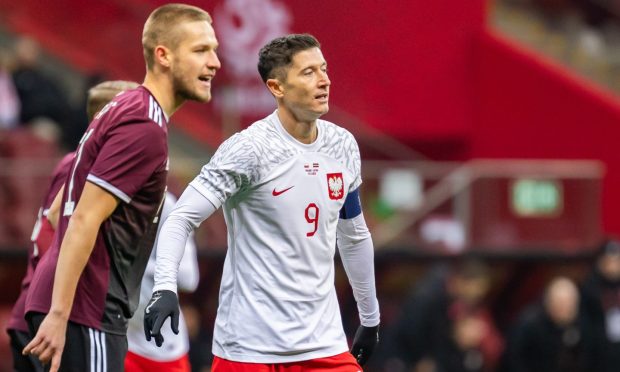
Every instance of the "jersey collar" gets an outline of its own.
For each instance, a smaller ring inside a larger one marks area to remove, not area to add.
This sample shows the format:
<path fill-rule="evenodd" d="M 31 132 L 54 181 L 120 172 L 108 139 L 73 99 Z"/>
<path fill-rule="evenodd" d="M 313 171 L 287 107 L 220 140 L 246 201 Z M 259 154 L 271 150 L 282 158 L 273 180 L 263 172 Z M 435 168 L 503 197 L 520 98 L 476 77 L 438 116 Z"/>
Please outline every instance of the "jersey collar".
<path fill-rule="evenodd" d="M 317 138 L 312 143 L 308 144 L 303 143 L 294 138 L 291 134 L 287 132 L 280 120 L 278 114 L 277 108 L 271 115 L 269 115 L 268 119 L 274 126 L 277 131 L 281 136 L 285 140 L 295 146 L 305 151 L 311 151 L 316 149 L 322 141 L 323 136 L 324 132 L 323 127 L 321 120 L 317 119 L 317 131 L 318 129 Z"/>

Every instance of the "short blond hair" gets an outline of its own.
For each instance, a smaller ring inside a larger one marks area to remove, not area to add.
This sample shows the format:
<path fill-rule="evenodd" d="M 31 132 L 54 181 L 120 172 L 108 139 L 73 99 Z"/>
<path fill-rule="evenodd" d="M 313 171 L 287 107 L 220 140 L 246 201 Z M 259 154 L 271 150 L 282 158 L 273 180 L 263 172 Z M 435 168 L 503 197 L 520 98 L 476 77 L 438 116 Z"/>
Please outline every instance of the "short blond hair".
<path fill-rule="evenodd" d="M 198 7 L 185 4 L 171 3 L 159 7 L 151 13 L 145 23 L 142 36 L 143 53 L 148 70 L 154 66 L 154 51 L 157 45 L 165 45 L 170 47 L 178 43 L 177 36 L 174 28 L 183 22 L 204 21 L 212 23 L 212 19 L 208 12 Z"/>
<path fill-rule="evenodd" d="M 115 81 L 105 81 L 94 86 L 88 90 L 87 109 L 86 107 L 89 122 L 92 121 L 94 116 L 98 112 L 117 95 L 121 92 L 129 89 L 133 89 L 139 86 L 138 83 L 130 81 L 117 80 Z"/>

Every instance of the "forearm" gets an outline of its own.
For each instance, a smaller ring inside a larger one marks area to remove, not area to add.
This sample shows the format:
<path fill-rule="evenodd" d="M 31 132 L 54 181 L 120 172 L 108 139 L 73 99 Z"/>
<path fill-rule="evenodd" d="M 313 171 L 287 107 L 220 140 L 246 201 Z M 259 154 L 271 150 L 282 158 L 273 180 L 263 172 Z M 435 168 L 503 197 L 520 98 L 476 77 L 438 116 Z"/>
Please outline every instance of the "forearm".
<path fill-rule="evenodd" d="M 193 234 L 191 234 L 187 240 L 182 259 L 179 266 L 179 274 L 177 279 L 178 289 L 185 292 L 193 292 L 197 288 L 199 280 L 199 272 L 197 258 L 196 247 Z"/>
<path fill-rule="evenodd" d="M 214 205 L 194 188 L 189 186 L 180 197 L 173 210 L 165 221 L 161 229 L 157 245 L 155 277 L 154 291 L 163 290 L 169 290 L 177 293 L 177 280 L 179 265 L 183 256 L 187 240 L 191 233 L 198 225 L 212 214 L 219 206 Z"/>
<path fill-rule="evenodd" d="M 157 248 L 154 282 L 155 280 L 153 291 L 162 290 L 169 290 L 177 293 L 177 278 L 179 265 L 183 255 L 185 244 L 194 227 L 189 221 L 180 216 L 171 214 L 165 222 L 161 230 Z"/>
<path fill-rule="evenodd" d="M 80 277 L 92 252 L 95 242 L 100 224 L 89 221 L 88 216 L 76 214 L 71 218 L 61 246 L 55 274 L 51 307 L 50 312 L 61 316 L 66 319 L 69 317 L 74 300 L 76 288 Z"/>
<path fill-rule="evenodd" d="M 366 226 L 362 213 L 358 216 L 348 220 L 340 220 L 338 227 L 338 245 L 341 258 L 350 283 L 352 287 L 354 296 L 357 303 L 361 325 L 371 327 L 378 325 L 380 321 L 380 315 L 376 292 L 374 270 L 374 249 L 371 237 Z"/>

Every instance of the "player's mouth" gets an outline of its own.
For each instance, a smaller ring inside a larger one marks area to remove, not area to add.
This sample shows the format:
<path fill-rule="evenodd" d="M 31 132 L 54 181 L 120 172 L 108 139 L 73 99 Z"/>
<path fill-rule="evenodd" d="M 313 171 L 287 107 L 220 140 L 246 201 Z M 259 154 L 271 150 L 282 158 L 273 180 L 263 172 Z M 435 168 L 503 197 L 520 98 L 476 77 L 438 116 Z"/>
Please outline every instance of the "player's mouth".
<path fill-rule="evenodd" d="M 314 96 L 316 97 L 313 97 L 321 103 L 327 103 L 328 101 L 329 94 L 327 93 L 322 93 L 320 94 Z"/>
<path fill-rule="evenodd" d="M 211 87 L 211 80 L 213 79 L 213 75 L 200 75 L 198 79 L 204 87 L 209 88 Z"/>

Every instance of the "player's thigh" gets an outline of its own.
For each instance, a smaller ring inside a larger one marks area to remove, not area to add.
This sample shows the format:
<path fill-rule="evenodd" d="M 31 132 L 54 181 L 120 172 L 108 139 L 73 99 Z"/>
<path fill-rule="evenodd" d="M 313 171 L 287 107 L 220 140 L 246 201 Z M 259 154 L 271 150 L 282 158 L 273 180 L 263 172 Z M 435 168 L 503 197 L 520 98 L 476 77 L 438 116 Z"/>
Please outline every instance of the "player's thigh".
<path fill-rule="evenodd" d="M 351 354 L 348 352 L 333 356 L 297 362 L 272 364 L 245 363 L 231 361 L 216 357 L 214 359 L 211 371 L 214 372 L 361 372 L 362 369 Z"/>
<path fill-rule="evenodd" d="M 276 372 L 274 365 L 270 364 L 251 363 L 239 362 L 232 361 L 214 356 L 213 362 L 211 368 L 211 372 Z"/>
<path fill-rule="evenodd" d="M 191 368 L 188 356 L 186 355 L 173 361 L 155 361 L 141 356 L 130 351 L 129 351 L 125 359 L 125 372 L 191 372 Z"/>
<path fill-rule="evenodd" d="M 127 351 L 127 343 L 126 336 L 110 334 L 69 321 L 67 325 L 66 338 L 60 365 L 60 372 L 114 372 L 123 371 L 125 355 Z M 37 331 L 46 314 L 36 313 L 29 313 L 27 317 L 27 321 L 33 335 Z M 49 369 L 49 365 L 46 365 L 45 371 Z"/>
<path fill-rule="evenodd" d="M 9 330 L 10 343 L 13 359 L 13 367 L 15 371 L 24 372 L 43 372 L 43 367 L 36 357 L 32 355 L 25 356 L 22 353 L 23 348 L 30 342 L 31 338 L 29 333 L 15 330 Z"/>
<path fill-rule="evenodd" d="M 123 371 L 125 356 L 127 352 L 127 341 L 125 335 L 118 335 L 107 333 L 71 322 L 68 325 L 67 338 L 61 362 L 61 372 L 112 372 Z"/>

